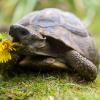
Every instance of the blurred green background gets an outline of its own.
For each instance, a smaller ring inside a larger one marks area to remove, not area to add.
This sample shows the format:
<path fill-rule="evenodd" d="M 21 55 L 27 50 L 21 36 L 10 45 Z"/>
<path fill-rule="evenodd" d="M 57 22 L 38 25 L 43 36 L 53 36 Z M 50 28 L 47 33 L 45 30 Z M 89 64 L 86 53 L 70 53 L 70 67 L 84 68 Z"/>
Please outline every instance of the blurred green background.
<path fill-rule="evenodd" d="M 0 0 L 0 27 L 3 28 L 1 27 L 6 27 L 13 23 L 14 23 L 22 17 L 26 15 L 26 14 L 35 10 L 39 10 L 45 8 L 51 7 L 58 8 L 63 10 L 72 12 L 80 18 L 87 27 L 90 32 L 91 32 L 94 37 L 96 41 L 97 48 L 100 50 L 99 44 L 100 36 L 100 27 L 99 29 L 100 23 L 100 0 Z"/>

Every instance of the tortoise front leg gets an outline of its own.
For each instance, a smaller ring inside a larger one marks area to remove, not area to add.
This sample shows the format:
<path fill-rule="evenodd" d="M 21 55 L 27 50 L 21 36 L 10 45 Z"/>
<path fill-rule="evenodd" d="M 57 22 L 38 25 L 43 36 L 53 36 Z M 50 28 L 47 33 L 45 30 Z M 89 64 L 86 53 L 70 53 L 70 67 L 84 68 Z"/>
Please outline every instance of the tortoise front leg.
<path fill-rule="evenodd" d="M 96 78 L 97 74 L 97 67 L 89 60 L 81 55 L 81 54 L 74 50 L 71 50 L 67 52 L 66 55 L 66 60 L 68 65 L 72 67 L 72 69 L 74 69 L 78 74 L 84 78 L 89 81 L 92 81 Z"/>

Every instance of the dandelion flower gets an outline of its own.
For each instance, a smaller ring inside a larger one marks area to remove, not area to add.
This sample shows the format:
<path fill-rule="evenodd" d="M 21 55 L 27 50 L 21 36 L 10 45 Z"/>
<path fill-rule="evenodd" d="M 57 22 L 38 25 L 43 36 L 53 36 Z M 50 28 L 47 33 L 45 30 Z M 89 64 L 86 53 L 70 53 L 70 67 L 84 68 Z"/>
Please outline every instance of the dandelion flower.
<path fill-rule="evenodd" d="M 1 39 L 0 44 L 0 63 L 5 63 L 12 59 L 11 55 L 11 51 L 16 51 L 15 46 L 18 44 L 16 43 L 15 43 L 10 40 L 9 39 L 9 38 L 4 36 L 6 33 L 2 34 L 0 34 L 0 41 Z"/>

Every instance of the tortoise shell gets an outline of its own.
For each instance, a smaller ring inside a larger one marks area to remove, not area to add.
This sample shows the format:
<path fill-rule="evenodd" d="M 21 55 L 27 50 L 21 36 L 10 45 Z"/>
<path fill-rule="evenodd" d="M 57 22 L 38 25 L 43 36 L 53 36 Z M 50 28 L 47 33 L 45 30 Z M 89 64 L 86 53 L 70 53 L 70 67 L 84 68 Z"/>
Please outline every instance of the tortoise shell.
<path fill-rule="evenodd" d="M 10 29 L 10 33 L 13 37 L 15 33 L 16 34 L 19 34 L 17 33 L 19 29 L 21 30 L 25 29 L 32 34 L 40 34 L 41 36 L 47 38 L 44 40 L 51 44 L 52 46 L 48 49 L 53 49 L 50 51 L 54 50 L 53 48 L 57 49 L 56 50 L 52 55 L 60 53 L 60 54 L 66 51 L 67 48 L 73 49 L 77 51 L 85 57 L 92 61 L 95 65 L 98 65 L 98 57 L 99 59 L 98 53 L 93 40 L 90 34 L 87 30 L 86 28 L 80 20 L 80 19 L 75 16 L 74 14 L 67 12 L 54 8 L 49 8 L 42 10 L 33 12 L 27 15 L 20 20 L 14 25 L 12 25 Z M 50 53 L 42 50 L 41 52 L 46 54 L 49 55 Z M 17 31 L 12 31 L 15 30 Z"/>

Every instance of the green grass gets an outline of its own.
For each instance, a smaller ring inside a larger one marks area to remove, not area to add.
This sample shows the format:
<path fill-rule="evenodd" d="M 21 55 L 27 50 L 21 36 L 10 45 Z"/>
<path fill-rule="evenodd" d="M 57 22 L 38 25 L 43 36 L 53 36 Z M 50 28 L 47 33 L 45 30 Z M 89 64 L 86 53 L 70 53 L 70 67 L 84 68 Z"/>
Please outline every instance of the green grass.
<path fill-rule="evenodd" d="M 72 75 L 69 75 L 65 72 L 54 72 L 44 73 L 34 72 L 36 73 L 19 74 L 19 75 L 17 74 L 13 77 L 9 77 L 6 79 L 2 79 L 1 77 L 0 84 L 0 100 L 9 100 L 7 99 L 16 100 L 100 100 L 100 73 L 98 73 L 98 75 L 97 79 L 93 82 L 87 83 L 88 82 L 78 83 L 74 79 L 76 78 Z"/>

